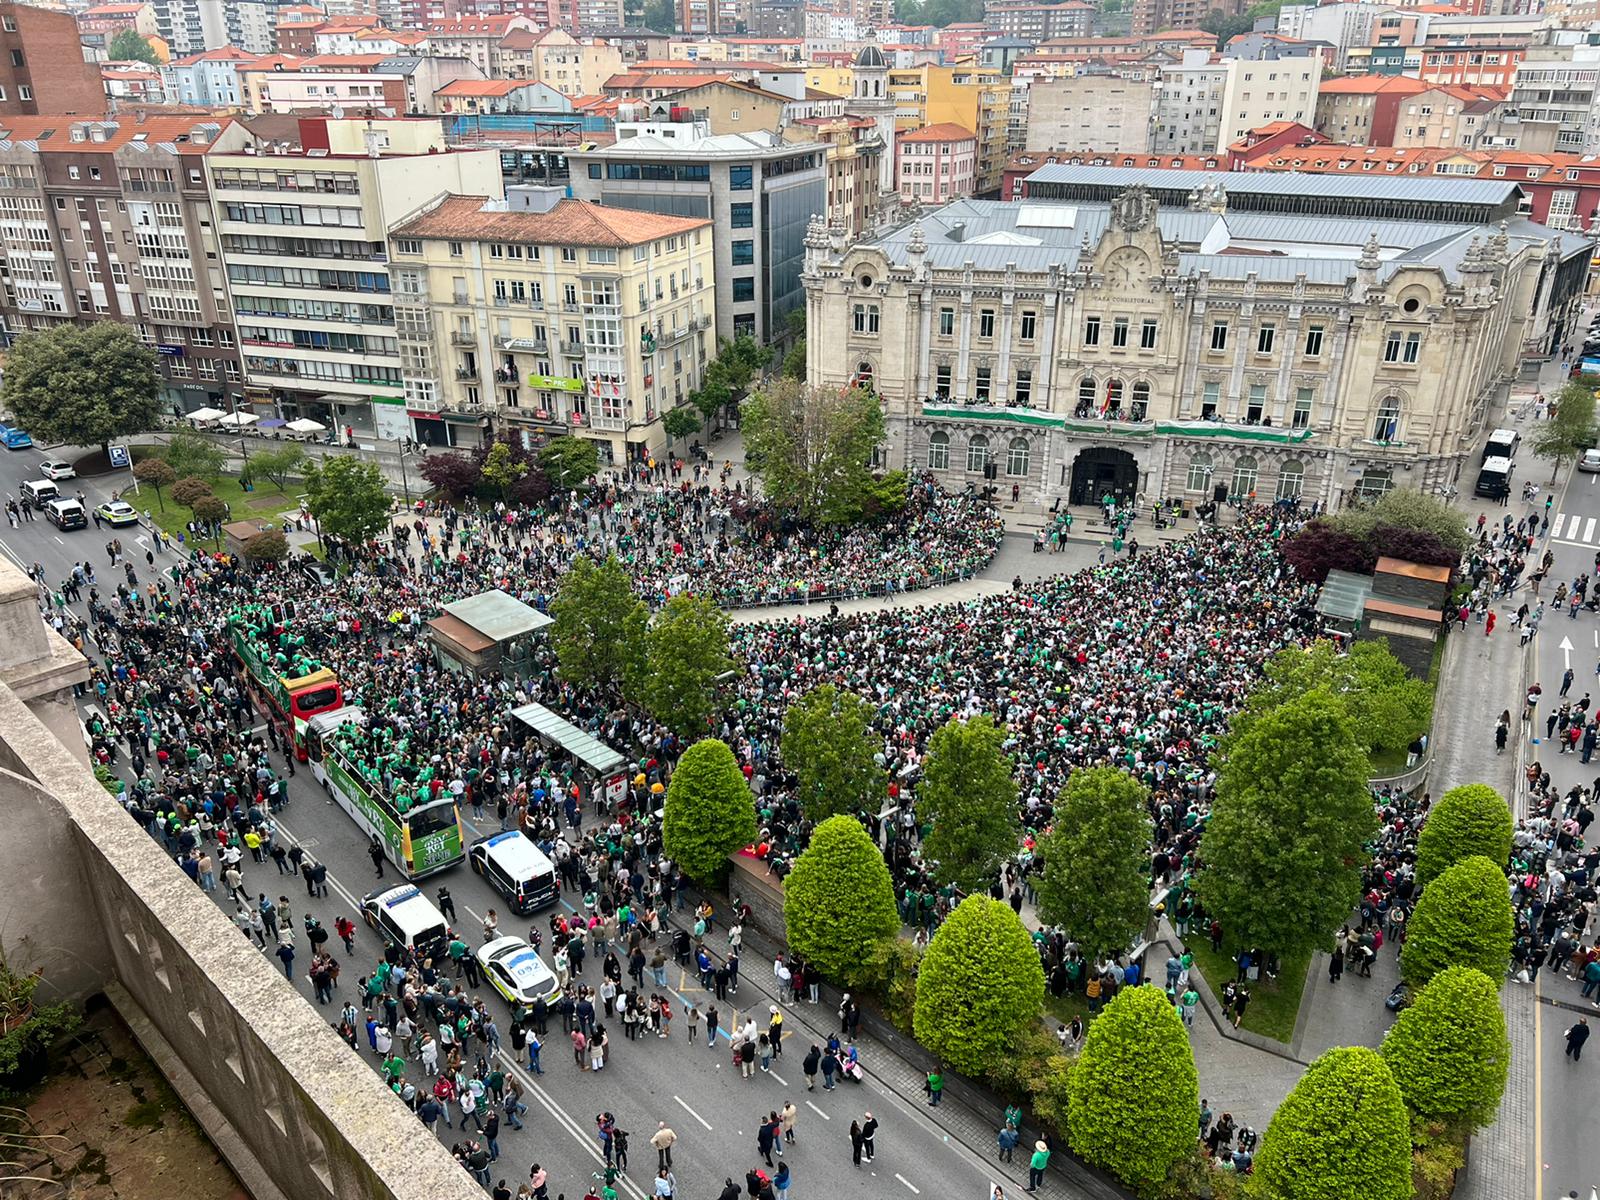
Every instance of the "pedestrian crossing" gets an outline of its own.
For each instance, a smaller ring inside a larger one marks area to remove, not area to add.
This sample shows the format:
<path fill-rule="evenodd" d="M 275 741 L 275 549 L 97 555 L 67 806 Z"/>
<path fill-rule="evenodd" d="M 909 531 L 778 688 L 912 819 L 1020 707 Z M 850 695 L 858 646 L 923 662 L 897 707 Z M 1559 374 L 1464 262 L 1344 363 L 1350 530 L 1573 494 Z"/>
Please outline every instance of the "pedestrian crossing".
<path fill-rule="evenodd" d="M 1587 546 L 1599 545 L 1595 537 L 1600 518 L 1578 514 L 1569 514 L 1558 511 L 1551 526 L 1551 539 L 1563 544 Z"/>

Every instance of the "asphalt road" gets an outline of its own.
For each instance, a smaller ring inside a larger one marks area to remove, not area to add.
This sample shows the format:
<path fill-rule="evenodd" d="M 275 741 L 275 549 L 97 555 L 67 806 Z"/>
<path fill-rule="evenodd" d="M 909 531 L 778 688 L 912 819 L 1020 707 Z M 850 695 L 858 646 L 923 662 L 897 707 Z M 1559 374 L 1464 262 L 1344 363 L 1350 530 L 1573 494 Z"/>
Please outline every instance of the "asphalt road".
<path fill-rule="evenodd" d="M 680 1200 L 711 1200 L 730 1175 L 737 1182 L 758 1162 L 756 1120 L 793 1097 L 799 1110 L 797 1141 L 787 1153 L 793 1180 L 791 1196 L 937 1196 L 942 1200 L 987 1200 L 993 1179 L 1019 1195 L 1026 1180 L 1026 1156 L 1018 1154 L 1020 1168 L 997 1174 L 992 1145 L 968 1147 L 926 1121 L 919 1095 L 906 1100 L 871 1078 L 874 1055 L 888 1053 L 867 1038 L 861 1047 L 867 1082 L 808 1094 L 799 1067 L 807 1046 L 834 1026 L 831 1008 L 786 1005 L 784 1053 L 770 1074 L 743 1081 L 732 1067 L 726 1032 L 711 1050 L 702 1035 L 691 1042 L 679 1015 L 671 1039 L 625 1040 L 619 1022 L 611 1022 L 611 1063 L 599 1075 L 579 1072 L 556 1021 L 542 1053 L 543 1076 L 530 1077 L 523 1064 L 516 1069 L 529 1109 L 521 1133 L 503 1126 L 499 1140 L 502 1156 L 491 1172 L 515 1189 L 537 1160 L 550 1172 L 550 1196 L 580 1197 L 603 1162 L 594 1130 L 595 1114 L 610 1110 L 631 1136 L 629 1172 L 618 1185 L 621 1196 L 639 1200 L 651 1194 L 657 1158 L 647 1142 L 661 1120 L 680 1135 L 673 1156 Z M 289 896 L 297 930 L 308 910 L 329 928 L 377 883 L 363 836 L 304 768 L 291 783 L 279 829 L 329 867 L 329 896 L 309 902 L 303 882 L 246 857 L 241 867 L 250 893 Z M 61 533 L 41 519 L 14 530 L 0 526 L 0 550 L 24 569 L 39 562 L 52 584 L 67 575 L 76 561 L 93 561 L 102 583 L 116 583 L 103 548 L 113 533 L 93 529 Z M 447 882 L 469 943 L 477 945 L 482 917 L 489 907 L 507 912 L 500 898 L 463 864 L 422 883 L 428 892 Z M 356 982 L 382 955 L 377 935 L 361 924 L 354 956 L 345 961 L 334 1004 L 318 1010 L 333 1024 L 345 999 L 359 1000 Z M 729 999 L 739 1018 L 751 1011 L 765 1025 L 772 977 L 767 963 L 745 962 L 740 993 Z M 39 449 L 0 453 L 0 492 L 15 496 L 19 482 L 38 477 Z M 853 1166 L 848 1125 L 869 1109 L 880 1122 L 875 1162 Z M 64 495 L 83 489 L 91 507 L 128 483 L 125 472 L 99 480 L 63 481 Z M 669 976 L 679 1014 L 686 996 L 703 1012 L 713 1000 L 675 966 Z M 316 1003 L 304 973 L 311 955 L 301 931 L 294 988 L 308 1005 Z M 141 529 L 118 530 L 126 549 L 150 547 Z M 505 1034 L 510 1011 L 497 994 L 484 990 Z M 496 831 L 497 822 L 472 822 L 468 812 L 469 837 Z M 502 932 L 526 935 L 527 920 L 503 919 Z M 141 584 L 151 575 L 140 551 L 133 553 Z M 1045 1185 L 1045 1192 L 1074 1195 L 1058 1177 Z M 382 1086 L 363 1036 L 362 1044 L 375 1089 Z M 448 1146 L 459 1133 L 441 1125 L 438 1132 Z M 721 1005 L 724 1031 L 735 1025 L 727 1005 Z M 598 984 L 598 964 L 590 960 L 585 973 Z M 421 1087 L 422 1068 L 416 1063 L 408 1076 Z M 531 918 L 546 926 L 550 909 Z M 397 881 L 391 865 L 384 883 Z"/>

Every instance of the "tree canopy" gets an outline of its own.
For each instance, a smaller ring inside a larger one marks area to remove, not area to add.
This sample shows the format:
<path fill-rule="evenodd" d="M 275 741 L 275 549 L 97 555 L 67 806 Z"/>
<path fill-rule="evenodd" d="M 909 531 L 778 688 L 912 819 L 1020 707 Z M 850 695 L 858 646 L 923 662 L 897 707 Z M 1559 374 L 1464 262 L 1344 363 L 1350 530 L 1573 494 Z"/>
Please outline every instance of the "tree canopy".
<path fill-rule="evenodd" d="M 969 895 L 936 931 L 924 957 L 918 978 L 914 1017 L 915 1036 L 922 1045 L 957 1070 L 972 1075 L 982 1075 L 1011 1050 L 1021 1032 L 1038 1020 L 1046 988 L 1041 960 L 1026 929 L 1009 905 L 982 895 Z"/>
<path fill-rule="evenodd" d="M 753 795 L 731 749 L 720 740 L 706 738 L 690 746 L 680 758 L 666 792 L 662 832 L 664 851 L 693 879 L 703 882 L 717 881 L 726 870 L 728 855 L 752 843 L 757 835 Z"/>
<path fill-rule="evenodd" d="M 107 320 L 84 326 L 65 324 L 19 335 L 7 353 L 0 401 L 36 441 L 105 446 L 112 441 L 154 429 L 159 415 L 159 382 L 156 351 L 141 343 L 130 326 Z"/>
<path fill-rule="evenodd" d="M 581 486 L 597 473 L 599 465 L 598 450 L 595 442 L 587 438 L 564 436 L 554 438 L 538 451 L 537 460 L 539 466 L 554 487 L 564 490 L 572 490 Z M 486 480 L 494 486 L 496 481 Z"/>
<path fill-rule="evenodd" d="M 1464 1121 L 1473 1129 L 1493 1122 L 1506 1084 L 1511 1051 L 1496 981 L 1471 967 L 1453 966 L 1438 972 L 1401 1013 L 1383 1041 L 1382 1052 L 1410 1109 L 1421 1116 Z"/>
<path fill-rule="evenodd" d="M 1474 967 L 1493 980 L 1503 980 L 1508 970 L 1513 936 L 1514 918 L 1504 866 L 1482 856 L 1471 856 L 1452 864 L 1425 886 L 1407 925 L 1406 939 L 1400 954 L 1401 976 L 1415 988 L 1426 984 L 1438 973 L 1451 966 Z"/>
<path fill-rule="evenodd" d="M 644 628 L 640 664 L 634 672 L 624 668 L 625 685 L 631 674 L 635 700 L 681 737 L 692 738 L 705 734 L 716 703 L 717 678 L 734 669 L 728 652 L 727 617 L 710 599 L 684 594 L 670 598 Z M 643 622 L 636 612 L 625 626 L 631 653 Z"/>
<path fill-rule="evenodd" d="M 1255 1174 L 1266 1195 L 1279 1200 L 1412 1200 L 1412 1161 L 1409 1122 L 1400 1089 L 1383 1057 L 1366 1047 L 1332 1048 L 1314 1061 L 1277 1109 L 1257 1153 Z"/>
<path fill-rule="evenodd" d="M 1068 1086 L 1068 1136 L 1074 1151 L 1091 1164 L 1104 1169 L 1141 1194 L 1150 1193 L 1194 1147 L 1200 1099 L 1198 1075 L 1189 1038 L 1176 1008 L 1158 987 L 1138 986 L 1122 988 L 1090 1026 Z"/>
<path fill-rule="evenodd" d="M 1230 942 L 1273 949 L 1285 956 L 1313 949 L 1331 949 L 1334 935 L 1360 898 L 1360 865 L 1369 859 L 1363 847 L 1378 827 L 1367 787 L 1367 759 L 1341 702 L 1323 690 L 1312 690 L 1258 716 L 1240 736 L 1230 739 L 1219 774 L 1212 814 L 1201 842 L 1202 867 L 1196 886 L 1208 912 L 1219 919 Z"/>
<path fill-rule="evenodd" d="M 1017 850 L 1017 798 L 1012 761 L 1003 748 L 1007 732 L 986 713 L 964 721 L 953 719 L 931 736 L 916 797 L 919 820 L 933 826 L 922 847 L 936 878 L 969 893 L 984 891 L 996 879 L 1002 863 Z"/>
<path fill-rule="evenodd" d="M 1595 442 L 1595 398 L 1593 389 L 1575 380 L 1565 385 L 1555 398 L 1550 416 L 1536 427 L 1530 439 L 1530 447 L 1535 455 L 1553 460 L 1552 483 L 1556 477 L 1562 462 L 1572 459 Z"/>
<path fill-rule="evenodd" d="M 287 442 L 280 446 L 257 451 L 251 456 L 250 465 L 252 472 L 268 479 L 281 491 L 286 488 L 290 479 L 304 474 L 309 462 L 307 453 L 299 443 Z"/>
<path fill-rule="evenodd" d="M 1385 493 L 1375 501 L 1351 507 L 1328 519 L 1334 527 L 1363 541 L 1369 540 L 1377 529 L 1386 527 L 1430 533 L 1458 556 L 1470 548 L 1474 536 L 1468 532 L 1468 520 L 1466 514 L 1442 500 L 1414 489 L 1396 488 Z"/>
<path fill-rule="evenodd" d="M 309 511 L 317 521 L 320 535 L 330 535 L 352 543 L 365 543 L 388 524 L 392 503 L 377 465 L 350 455 L 328 456 L 306 472 Z"/>
<path fill-rule="evenodd" d="M 822 683 L 793 702 L 784 713 L 781 752 L 784 765 L 798 777 L 796 792 L 807 818 L 817 822 L 837 813 L 878 812 L 887 793 L 887 774 L 880 760 L 882 741 L 870 728 L 874 708 L 857 694 Z"/>
<path fill-rule="evenodd" d="M 891 876 L 881 853 L 856 817 L 840 815 L 821 820 L 784 882 L 784 914 L 788 947 L 827 977 L 852 988 L 868 979 L 875 966 L 874 945 L 899 933 L 900 923 Z"/>
<path fill-rule="evenodd" d="M 482 482 L 493 490 L 502 502 L 510 502 L 513 489 L 519 480 L 529 472 L 529 465 L 525 462 L 519 461 L 513 456 L 511 446 L 503 441 L 495 441 L 478 467 Z"/>
<path fill-rule="evenodd" d="M 107 47 L 107 60 L 113 62 L 127 62 L 136 61 L 158 66 L 161 60 L 147 39 L 130 27 L 118 31 L 113 37 Z"/>
<path fill-rule="evenodd" d="M 209 480 L 217 480 L 225 472 L 228 454 L 216 443 L 190 430 L 179 430 L 171 434 L 160 454 L 161 458 L 179 479 L 194 477 Z"/>
<path fill-rule="evenodd" d="M 1041 920 L 1062 927 L 1092 961 L 1127 952 L 1149 918 L 1148 864 L 1151 833 L 1147 788 L 1116 767 L 1072 770 L 1055 809 L 1053 826 L 1040 843 L 1038 852 L 1045 864 L 1044 876 L 1036 882 Z"/>
<path fill-rule="evenodd" d="M 745 401 L 740 410 L 748 465 L 761 482 L 763 492 L 773 507 L 813 524 L 838 524 L 860 519 L 872 482 L 872 455 L 886 434 L 882 404 L 876 394 L 866 388 L 839 389 L 808 386 L 793 378 L 778 378 Z"/>
<path fill-rule="evenodd" d="M 1514 829 L 1514 820 L 1507 801 L 1490 786 L 1480 783 L 1457 786 L 1443 794 L 1430 811 L 1418 837 L 1416 853 L 1416 883 L 1424 886 L 1449 867 L 1466 858 L 1481 855 L 1498 864 L 1505 864 L 1509 859 Z"/>
<path fill-rule="evenodd" d="M 634 593 L 630 577 L 613 554 L 597 565 L 586 555 L 579 554 L 561 579 L 556 596 L 550 601 L 550 636 L 562 678 L 580 688 L 612 689 L 622 682 L 630 658 L 645 651 L 629 629 L 629 617 L 646 609 Z"/>

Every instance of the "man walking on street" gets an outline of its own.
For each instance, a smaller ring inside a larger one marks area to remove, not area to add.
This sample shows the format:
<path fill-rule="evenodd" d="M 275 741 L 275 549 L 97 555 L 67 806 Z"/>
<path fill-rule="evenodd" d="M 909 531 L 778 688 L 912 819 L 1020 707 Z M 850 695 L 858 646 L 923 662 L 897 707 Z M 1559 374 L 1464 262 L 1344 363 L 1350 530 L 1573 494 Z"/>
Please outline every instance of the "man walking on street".
<path fill-rule="evenodd" d="M 676 1140 L 676 1133 L 664 1122 L 659 1122 L 657 1131 L 650 1139 L 650 1144 L 658 1151 L 658 1169 L 670 1169 L 672 1165 L 672 1147 Z"/>
<path fill-rule="evenodd" d="M 1565 1033 L 1566 1043 L 1565 1055 L 1576 1063 L 1580 1060 L 1583 1046 L 1587 1040 L 1590 1032 L 1587 1019 L 1581 1016 L 1577 1023 L 1569 1028 Z"/>

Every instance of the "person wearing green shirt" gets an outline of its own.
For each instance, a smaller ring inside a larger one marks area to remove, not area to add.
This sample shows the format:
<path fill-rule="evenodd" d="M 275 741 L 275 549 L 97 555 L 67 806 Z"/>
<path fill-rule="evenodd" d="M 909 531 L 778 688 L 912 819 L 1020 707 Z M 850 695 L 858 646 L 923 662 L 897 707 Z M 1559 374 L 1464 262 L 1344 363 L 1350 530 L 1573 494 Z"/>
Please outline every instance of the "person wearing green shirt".
<path fill-rule="evenodd" d="M 929 1096 L 928 1105 L 933 1106 L 938 1106 L 941 1100 L 943 1084 L 942 1075 L 937 1067 L 928 1072 L 926 1083 Z"/>
<path fill-rule="evenodd" d="M 1050 1150 L 1048 1144 L 1042 1140 L 1036 1142 L 1034 1151 L 1030 1159 L 1029 1184 L 1025 1190 L 1030 1193 L 1036 1191 L 1039 1185 L 1043 1182 L 1050 1157 Z"/>
<path fill-rule="evenodd" d="M 1185 1025 L 1192 1028 L 1195 1008 L 1198 1005 L 1199 995 L 1192 985 L 1185 990 L 1180 998 L 1181 1010 L 1181 1015 Z"/>
<path fill-rule="evenodd" d="M 400 1054 L 396 1053 L 384 1061 L 383 1068 L 391 1084 L 405 1076 L 406 1061 Z"/>

